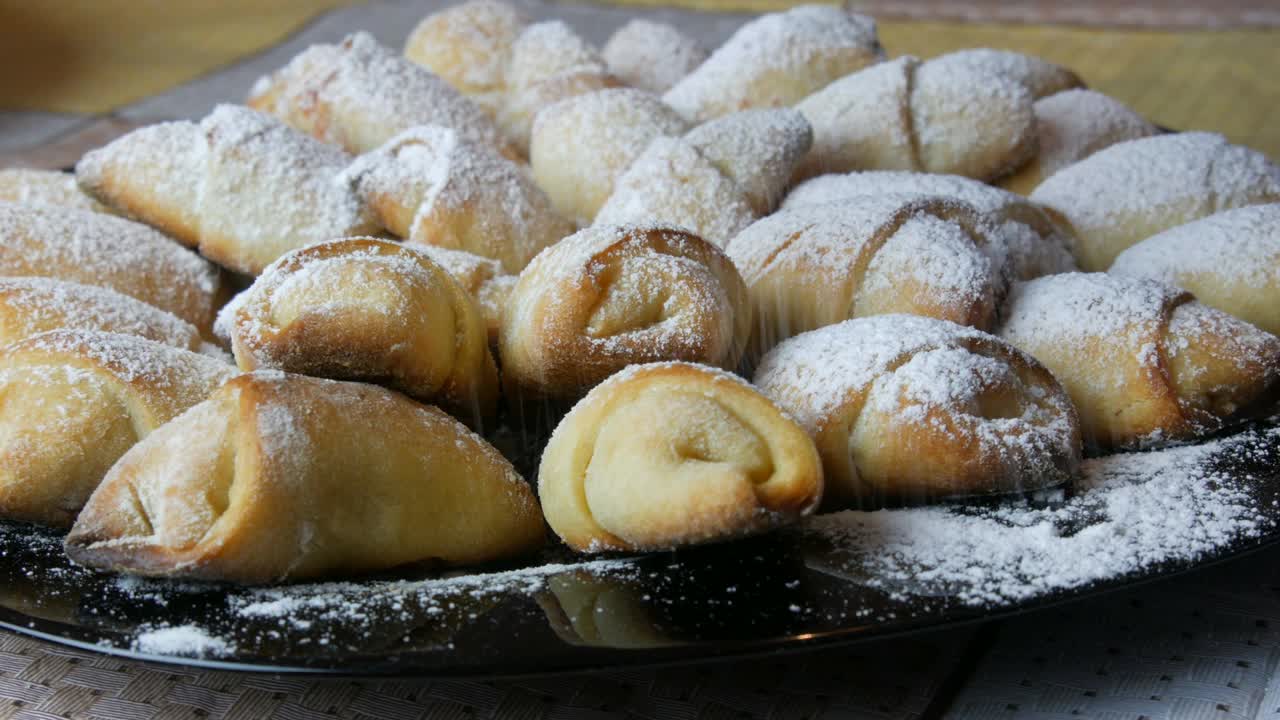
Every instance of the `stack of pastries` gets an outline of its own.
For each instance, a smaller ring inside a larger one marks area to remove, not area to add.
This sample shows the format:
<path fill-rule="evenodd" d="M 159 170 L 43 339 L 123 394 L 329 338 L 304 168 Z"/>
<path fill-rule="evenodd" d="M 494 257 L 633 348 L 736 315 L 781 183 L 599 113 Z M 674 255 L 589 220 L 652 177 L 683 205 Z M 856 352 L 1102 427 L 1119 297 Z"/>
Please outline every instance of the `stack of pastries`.
<path fill-rule="evenodd" d="M 472 0 L 424 18 L 400 55 L 363 33 L 309 49 L 253 86 L 245 105 L 221 105 L 202 120 L 146 126 L 85 155 L 73 174 L 0 170 L 0 518 L 63 528 L 72 560 L 112 572 L 257 583 L 359 574 L 421 564 L 464 565 L 516 559 L 539 551 L 549 529 L 575 552 L 658 551 L 768 532 L 816 512 L 1072 487 L 1083 456 L 1190 440 L 1278 409 L 1280 369 L 1280 169 L 1261 154 L 1206 132 L 1167 133 L 1058 65 L 1020 54 L 979 48 L 930 59 L 887 58 L 871 19 L 831 7 L 805 6 L 751 20 L 715 50 L 663 23 L 632 21 L 599 49 L 563 21 L 535 22 L 501 0 Z M 486 438 L 504 427 L 539 434 L 537 478 L 525 478 Z"/>

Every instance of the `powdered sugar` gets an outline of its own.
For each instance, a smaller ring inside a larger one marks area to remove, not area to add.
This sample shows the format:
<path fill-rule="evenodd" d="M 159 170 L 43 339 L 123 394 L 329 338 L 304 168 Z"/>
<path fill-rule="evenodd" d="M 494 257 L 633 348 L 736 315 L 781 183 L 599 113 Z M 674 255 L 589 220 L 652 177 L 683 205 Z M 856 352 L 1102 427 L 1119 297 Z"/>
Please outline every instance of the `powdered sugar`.
<path fill-rule="evenodd" d="M 134 639 L 131 649 L 146 654 L 180 656 L 201 658 L 206 657 L 224 657 L 234 654 L 236 648 L 234 644 L 223 638 L 213 636 L 207 631 L 196 625 L 155 627 L 145 630 Z"/>
<path fill-rule="evenodd" d="M 636 18 L 629 21 L 613 33 L 603 49 L 603 56 L 612 72 L 630 85 L 654 93 L 663 93 L 699 66 L 707 58 L 707 53 L 696 40 L 670 25 L 645 19 Z"/>
<path fill-rule="evenodd" d="M 1045 277 L 1015 285 L 1008 298 L 1001 335 L 1020 346 L 1074 348 L 1091 339 L 1106 339 L 1117 347 L 1140 347 L 1161 327 L 1171 307 L 1181 294 L 1176 288 L 1156 282 L 1100 274 L 1069 273 Z"/>
<path fill-rule="evenodd" d="M 812 143 L 812 130 L 802 114 L 792 109 L 768 109 L 734 113 L 700 125 L 685 136 L 684 141 L 696 149 L 739 187 L 754 210 L 762 215 L 773 211 L 785 192 L 796 166 L 809 150 Z"/>
<path fill-rule="evenodd" d="M 744 25 L 698 68 L 671 88 L 662 98 L 690 122 L 704 121 L 737 110 L 790 105 L 837 78 L 878 60 L 882 56 L 873 19 L 834 7 L 806 5 L 783 12 L 764 15 Z"/>
<path fill-rule="evenodd" d="M 1157 133 L 1157 128 L 1120 102 L 1101 93 L 1083 89 L 1072 89 L 1040 99 L 1035 104 L 1039 140 L 1038 171 L 1042 179 L 1115 143 L 1149 136 Z"/>
<path fill-rule="evenodd" d="M 991 262 L 977 247 L 966 231 L 956 224 L 933 216 L 926 215 L 908 218 L 867 264 L 862 284 L 856 292 L 853 307 L 858 308 L 858 296 L 896 292 L 909 284 L 921 289 L 916 291 L 926 295 L 930 304 L 939 308 L 995 308 L 996 290 L 1001 284 Z M 985 317 L 973 318 L 979 322 L 988 321 L 992 315 L 988 312 Z"/>
<path fill-rule="evenodd" d="M 1232 438 L 1202 444 L 1147 453 L 1117 455 L 1086 461 L 1073 498 L 1057 509 L 1039 509 L 1008 504 L 991 510 L 933 508 L 832 514 L 808 519 L 802 531 L 807 537 L 831 546 L 834 552 L 824 558 L 821 569 L 834 572 L 857 571 L 859 581 L 897 595 L 949 595 L 968 605 L 1006 604 L 1138 573 L 1163 563 L 1193 561 L 1243 539 L 1255 537 L 1267 529 L 1251 497 L 1229 471 L 1218 471 L 1209 460 L 1224 453 L 1249 453 L 1246 442 Z M 1280 430 L 1272 428 L 1262 435 L 1270 443 L 1280 437 Z"/>
<path fill-rule="evenodd" d="M 107 213 L 107 209 L 95 201 L 79 189 L 74 174 L 65 172 L 14 168 L 0 169 L 0 201 L 24 204 L 46 204 Z"/>
<path fill-rule="evenodd" d="M 1042 98 L 1082 85 L 1080 79 L 1067 69 L 1048 62 L 1038 57 L 1010 51 L 987 48 L 969 48 L 942 55 L 930 61 L 941 66 L 951 66 L 995 76 L 1020 84 L 1035 98 Z"/>
<path fill-rule="evenodd" d="M 234 368 L 218 359 L 128 335 L 80 330 L 55 330 L 35 335 L 16 345 L 8 346 L 11 351 L 19 351 L 28 356 L 45 355 L 67 362 L 74 357 L 80 362 L 98 366 L 124 383 L 139 383 L 150 388 L 177 389 L 200 387 L 210 390 L 219 383 L 234 374 Z"/>

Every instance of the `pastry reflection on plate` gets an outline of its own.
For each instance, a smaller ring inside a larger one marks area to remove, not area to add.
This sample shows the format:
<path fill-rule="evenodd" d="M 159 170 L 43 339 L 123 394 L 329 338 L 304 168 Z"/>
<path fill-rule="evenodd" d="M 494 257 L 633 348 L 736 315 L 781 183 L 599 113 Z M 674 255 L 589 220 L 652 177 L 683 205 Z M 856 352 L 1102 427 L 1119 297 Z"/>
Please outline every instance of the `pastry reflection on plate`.
<path fill-rule="evenodd" d="M 574 571 L 550 577 L 546 583 L 547 590 L 537 594 L 536 600 L 545 612 L 551 628 L 565 642 L 575 645 L 621 648 L 646 648 L 670 645 L 672 639 L 653 621 L 651 613 L 644 601 L 644 591 L 630 581 L 614 577 L 601 577 L 586 571 Z"/>

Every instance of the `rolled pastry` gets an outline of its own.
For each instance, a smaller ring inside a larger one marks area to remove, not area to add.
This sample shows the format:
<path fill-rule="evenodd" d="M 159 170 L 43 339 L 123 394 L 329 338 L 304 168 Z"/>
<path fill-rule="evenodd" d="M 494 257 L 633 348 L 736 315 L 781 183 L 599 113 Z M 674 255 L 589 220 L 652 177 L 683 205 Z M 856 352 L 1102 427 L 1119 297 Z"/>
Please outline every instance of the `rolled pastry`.
<path fill-rule="evenodd" d="M 783 12 L 766 14 L 744 25 L 695 70 L 677 83 L 663 96 L 663 100 L 691 123 L 699 123 L 730 113 L 751 108 L 789 106 L 837 79 L 880 60 L 883 56 L 873 19 L 830 6 L 806 5 Z"/>
<path fill-rule="evenodd" d="M 555 428 L 539 467 L 539 494 L 548 524 L 569 547 L 582 552 L 662 550 L 756 534 L 795 521 L 815 510 L 823 494 L 822 470 L 814 446 L 803 430 L 756 390 L 736 376 L 704 366 L 674 362 L 636 366 L 614 375 L 591 391 Z"/>
<path fill-rule="evenodd" d="M 652 94 L 633 89 L 619 88 L 598 91 L 564 100 L 547 108 L 537 116 L 532 132 L 530 160 L 534 177 L 559 212 L 583 225 L 590 224 L 613 190 L 616 181 L 655 138 L 682 134 L 686 130 L 684 121 Z"/>
<path fill-rule="evenodd" d="M 961 175 L 987 181 L 1017 169 L 1035 154 L 1037 140 L 1032 96 L 1017 80 L 963 64 L 943 64 L 936 60 L 922 62 L 908 55 L 841 78 L 796 104 L 814 129 L 814 144 L 799 173 L 803 176 L 859 170 L 908 170 Z"/>
<path fill-rule="evenodd" d="M 559 101 L 611 87 L 620 87 L 623 83 L 611 73 L 599 50 L 581 37 L 566 23 L 557 20 L 537 23 L 526 27 L 514 42 L 508 67 L 506 95 L 498 117 L 499 123 L 505 133 L 520 150 L 526 152 L 530 151 L 532 126 L 541 110 Z"/>
<path fill-rule="evenodd" d="M 512 51 L 512 45 L 527 23 L 522 13 L 502 0 L 469 0 L 428 15 L 415 27 L 406 40 L 404 55 L 410 60 L 426 68 L 447 82 L 454 88 L 471 99 L 491 116 L 496 116 L 502 104 L 505 90 L 505 73 Z"/>
<path fill-rule="evenodd" d="M 823 175 L 801 183 L 790 192 L 783 204 L 784 210 L 810 205 L 846 202 L 858 196 L 889 194 L 947 197 L 960 201 L 979 211 L 997 229 L 986 246 L 993 260 L 1009 279 L 1021 280 L 1075 270 L 1076 266 L 1070 249 L 1075 242 L 1069 231 L 1041 208 L 1025 198 L 972 179 L 951 175 L 889 171 L 869 171 L 837 175 Z"/>
<path fill-rule="evenodd" d="M 611 72 L 628 85 L 653 93 L 664 93 L 704 62 L 708 55 L 698 41 L 669 24 L 638 18 L 629 21 L 613 33 L 602 50 L 602 54 Z"/>
<path fill-rule="evenodd" d="M 181 349 L 223 357 L 225 353 L 204 341 L 195 326 L 165 311 L 110 289 L 43 277 L 0 277 L 0 347 L 50 330 L 80 330 L 106 332 L 135 336 Z"/>
<path fill-rule="evenodd" d="M 236 371 L 230 364 L 213 358 L 127 335 L 75 330 L 57 330 L 22 339 L 0 350 L 0 517 L 64 527 L 69 527 L 95 487 L 119 457 L 142 438 L 178 414 L 201 401 Z"/>
<path fill-rule="evenodd" d="M 477 427 L 496 410 L 498 381 L 495 364 L 489 351 L 484 321 L 474 301 L 450 274 L 415 248 L 373 238 L 349 238 L 315 245 L 288 254 L 269 267 L 246 292 L 236 298 L 227 323 L 237 364 L 245 371 L 270 368 L 316 376 L 381 383 L 424 401 L 439 405 Z"/>
<path fill-rule="evenodd" d="M 1000 337 L 1039 359 L 1062 382 L 1080 412 L 1086 447 L 1104 450 L 1198 437 L 1239 419 L 1272 410 L 1280 393 L 1280 339 L 1231 316 L 1195 301 L 1191 294 L 1154 281 L 1103 274 L 1072 273 L 1045 277 L 1017 286 L 1010 295 Z"/>
<path fill-rule="evenodd" d="M 1059 213 L 1071 226 L 1078 239 L 1077 260 L 1081 268 L 1091 271 L 1105 270 L 1123 250 L 1156 233 L 1227 209 L 1280 201 L 1280 168 L 1259 152 L 1229 143 L 1219 134 L 1196 132 L 1155 136 L 1115 144 L 1053 174 L 1031 193 L 1030 199 Z"/>
<path fill-rule="evenodd" d="M 1062 92 L 1084 87 L 1083 81 L 1072 71 L 1038 57 L 1011 51 L 986 48 L 971 48 L 948 53 L 934 58 L 932 62 L 945 66 L 976 70 L 984 74 L 995 75 L 1016 82 L 1025 88 L 1036 99 L 1044 98 Z"/>
<path fill-rule="evenodd" d="M 749 287 L 756 323 L 752 338 L 753 358 L 790 336 L 852 318 L 891 313 L 919 314 L 985 329 L 992 328 L 1002 288 L 999 273 L 984 249 L 995 230 L 972 208 L 957 201 L 942 198 L 884 195 L 856 197 L 841 203 L 801 206 L 781 211 L 756 222 L 732 240 L 726 250 Z"/>
<path fill-rule="evenodd" d="M 105 214 L 52 206 L 24 206 L 0 202 L 0 276 L 48 277 L 108 288 L 166 311 L 196 326 L 206 336 L 210 335 L 213 321 L 228 289 L 216 267 L 147 226 Z"/>
<path fill-rule="evenodd" d="M 1230 210 L 1167 230 L 1136 244 L 1119 255 L 1109 271 L 1115 274 L 1153 279 L 1189 290 L 1201 301 L 1253 324 L 1271 334 L 1280 336 L 1280 204 L 1273 203 Z"/>
<path fill-rule="evenodd" d="M 375 151 L 356 158 L 341 179 L 351 183 L 384 228 L 412 243 L 462 250 L 500 261 L 507 272 L 518 273 L 539 251 L 575 231 L 574 225 L 556 213 L 547 197 L 522 168 L 486 146 L 469 143 L 452 130 L 437 126 L 420 126 L 401 133 Z"/>
<path fill-rule="evenodd" d="M 504 380 L 522 395 L 546 398 L 574 399 L 627 365 L 665 360 L 686 360 L 733 369 L 742 353 L 752 324 L 745 286 L 730 260 L 714 246 L 687 232 L 663 227 L 597 226 L 585 229 L 544 251 L 522 272 L 508 300 L 499 341 Z"/>
<path fill-rule="evenodd" d="M 110 213 L 110 209 L 87 195 L 78 187 L 74 174 L 68 172 L 16 168 L 14 169 L 0 169 L 0 202 L 9 202 L 23 204 L 43 204 L 97 212 Z"/>
<path fill-rule="evenodd" d="M 419 125 L 439 125 L 451 128 L 470 141 L 491 146 L 510 157 L 518 157 L 486 112 L 433 73 L 379 44 L 369 33 L 355 32 L 337 44 L 315 44 L 291 60 L 285 67 L 258 80 L 245 104 L 274 116 L 290 126 L 353 154 L 371 151 L 405 129 Z"/>
<path fill-rule="evenodd" d="M 746 111 L 727 115 L 699 126 L 682 138 L 655 138 L 615 183 L 614 191 L 594 219 L 598 224 L 658 223 L 684 227 L 720 247 L 757 218 L 774 210 L 785 191 L 797 162 L 807 153 L 812 134 L 805 119 L 790 108 Z"/>
<path fill-rule="evenodd" d="M 261 583 L 367 572 L 426 562 L 460 565 L 481 563 L 531 552 L 544 542 L 542 521 L 533 492 L 495 449 L 444 413 L 376 386 L 332 381 L 274 372 L 258 372 L 235 377 L 209 398 L 148 437 L 120 460 L 91 498 L 66 541 L 66 551 L 75 562 L 95 568 L 141 575 Z"/>
<path fill-rule="evenodd" d="M 438 265 L 448 271 L 476 303 L 487 329 L 490 346 L 496 348 L 501 320 L 508 299 L 517 281 L 517 277 L 505 273 L 499 262 L 465 252 L 430 246 L 423 246 L 418 249 Z"/>
<path fill-rule="evenodd" d="M 813 436 L 823 463 L 826 486 L 824 509 L 876 507 L 885 503 L 1041 489 L 1066 483 L 1078 469 L 1081 453 L 1080 424 L 1069 397 L 1047 369 L 1031 357 L 988 333 L 930 318 L 905 315 L 885 315 L 846 321 L 796 336 L 765 355 L 753 382 Z"/>
<path fill-rule="evenodd" d="M 163 231 L 221 265 L 241 273 L 256 274 L 285 252 L 316 242 L 354 234 L 367 234 L 377 231 L 372 218 L 349 185 L 335 179 L 352 159 L 340 150 L 314 140 L 261 113 L 239 106 L 221 105 L 199 123 L 176 122 L 144 127 L 84 156 L 76 170 L 81 187 L 104 202 Z"/>
<path fill-rule="evenodd" d="M 1159 133 L 1157 128 L 1125 105 L 1101 93 L 1083 89 L 1073 89 L 1036 100 L 1034 107 L 1039 149 L 1035 157 L 1014 174 L 1001 180 L 1000 185 L 1012 191 L 1026 195 L 1055 172 L 1116 143 L 1150 136 Z"/>

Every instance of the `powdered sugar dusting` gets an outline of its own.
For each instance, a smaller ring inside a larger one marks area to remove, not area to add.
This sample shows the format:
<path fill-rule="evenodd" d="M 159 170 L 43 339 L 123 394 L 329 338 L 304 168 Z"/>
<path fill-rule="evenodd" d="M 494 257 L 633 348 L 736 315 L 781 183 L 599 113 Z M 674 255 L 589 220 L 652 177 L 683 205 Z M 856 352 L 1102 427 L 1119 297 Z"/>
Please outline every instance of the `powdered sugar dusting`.
<path fill-rule="evenodd" d="M 196 625 L 177 626 L 157 627 L 143 631 L 133 640 L 132 649 L 138 652 L 149 654 L 194 657 L 225 657 L 235 653 L 235 645 L 223 638 L 217 637 Z"/>
<path fill-rule="evenodd" d="M 1158 129 L 1122 103 L 1099 92 L 1083 89 L 1073 89 L 1036 100 L 1035 107 L 1039 140 L 1039 151 L 1036 161 L 1042 179 L 1115 143 L 1155 135 Z"/>
<path fill-rule="evenodd" d="M 696 40 L 670 25 L 645 19 L 636 18 L 629 21 L 616 31 L 603 48 L 603 56 L 612 72 L 630 85 L 654 93 L 663 93 L 699 66 L 707 58 L 707 53 Z"/>
<path fill-rule="evenodd" d="M 1137 573 L 1164 563 L 1196 560 L 1240 540 L 1255 537 L 1268 529 L 1252 499 L 1231 472 L 1217 470 L 1209 460 L 1225 451 L 1250 452 L 1240 439 L 1229 439 L 1147 453 L 1122 454 L 1086 461 L 1074 496 L 1059 508 L 1042 509 L 1013 505 L 990 510 L 933 508 L 868 512 L 851 511 L 812 518 L 803 526 L 803 534 L 834 549 L 820 567 L 839 573 L 846 568 L 857 571 L 861 582 L 897 595 L 952 595 L 965 604 L 979 606 L 1016 602 Z M 1280 439 L 1280 428 L 1271 428 L 1262 435 L 1267 443 Z"/>
<path fill-rule="evenodd" d="M 987 74 L 995 75 L 1023 86 L 1036 98 L 1043 98 L 1081 85 L 1080 79 L 1067 69 L 1048 62 L 1038 57 L 1010 51 L 987 48 L 969 48 L 938 56 L 933 62 L 940 65 L 963 67 Z"/>
<path fill-rule="evenodd" d="M 109 212 L 106 208 L 91 198 L 79 189 L 74 174 L 65 172 L 14 168 L 0 169 L 0 201 L 27 204 L 45 204 L 101 212 Z"/>
<path fill-rule="evenodd" d="M 697 149 L 744 192 L 748 201 L 757 213 L 766 214 L 773 211 L 784 194 L 796 166 L 809 150 L 812 143 L 812 131 L 808 122 L 799 112 L 789 109 L 764 109 L 734 113 L 703 124 L 688 133 L 683 140 Z"/>

